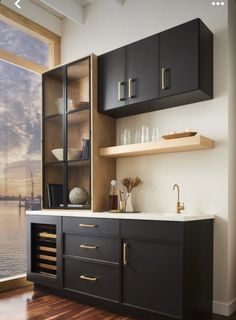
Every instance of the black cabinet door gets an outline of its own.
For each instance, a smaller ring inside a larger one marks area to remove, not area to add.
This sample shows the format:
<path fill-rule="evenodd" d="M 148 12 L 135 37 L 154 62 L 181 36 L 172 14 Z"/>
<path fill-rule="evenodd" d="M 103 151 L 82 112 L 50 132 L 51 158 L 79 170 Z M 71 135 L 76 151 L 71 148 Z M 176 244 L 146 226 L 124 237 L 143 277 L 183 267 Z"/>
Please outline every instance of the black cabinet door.
<path fill-rule="evenodd" d="M 160 73 L 161 77 L 160 92 L 161 97 L 173 95 L 195 90 L 198 88 L 198 62 L 199 28 L 199 23 L 198 18 L 192 21 L 160 33 Z"/>
<path fill-rule="evenodd" d="M 126 83 L 126 47 L 121 48 L 105 54 L 98 57 L 98 107 L 100 111 L 104 111 L 125 105 L 126 96 L 125 98 Z"/>
<path fill-rule="evenodd" d="M 123 242 L 123 303 L 166 314 L 177 316 L 182 316 L 182 290 L 183 286 L 182 279 L 182 246 L 179 244 L 165 242 L 124 239 Z"/>
<path fill-rule="evenodd" d="M 127 46 L 127 104 L 131 104 L 155 99 L 159 98 L 159 33 L 143 40 L 136 42 Z"/>

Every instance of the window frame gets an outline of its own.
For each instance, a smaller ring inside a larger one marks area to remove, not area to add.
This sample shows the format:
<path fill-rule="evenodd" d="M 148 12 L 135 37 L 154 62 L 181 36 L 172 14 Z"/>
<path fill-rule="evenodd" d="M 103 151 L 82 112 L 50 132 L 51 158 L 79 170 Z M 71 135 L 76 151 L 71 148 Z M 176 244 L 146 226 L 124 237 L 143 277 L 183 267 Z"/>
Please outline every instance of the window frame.
<path fill-rule="evenodd" d="M 16 65 L 23 68 L 40 74 L 60 64 L 60 49 L 61 37 L 55 33 L 49 30 L 16 12 L 1 4 L 0 5 L 0 20 L 11 25 L 16 27 L 30 35 L 48 44 L 49 48 L 49 66 L 48 68 L 42 65 L 36 63 L 30 60 L 16 55 L 16 54 L 0 49 L 0 59 Z"/>
<path fill-rule="evenodd" d="M 27 18 L 1 4 L 0 5 L 0 20 L 18 28 L 23 31 L 32 36 L 48 44 L 49 46 L 49 64 L 48 68 L 42 65 L 36 63 L 30 60 L 16 55 L 16 54 L 0 49 L 0 60 L 7 62 L 27 70 L 40 74 L 60 64 L 60 51 L 61 37 L 55 33 L 47 29 Z M 21 275 L 17 275 L 10 278 L 0 280 L 0 292 L 7 291 L 7 290 L 32 284 L 32 283 L 26 280 L 26 274 Z"/>

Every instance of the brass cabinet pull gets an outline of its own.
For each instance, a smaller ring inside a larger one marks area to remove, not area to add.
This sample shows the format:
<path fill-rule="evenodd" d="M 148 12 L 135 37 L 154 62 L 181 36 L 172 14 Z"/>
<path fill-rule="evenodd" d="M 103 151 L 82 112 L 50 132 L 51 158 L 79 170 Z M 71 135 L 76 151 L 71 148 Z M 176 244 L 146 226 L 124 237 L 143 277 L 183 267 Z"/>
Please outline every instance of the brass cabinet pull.
<path fill-rule="evenodd" d="M 168 71 L 169 77 L 170 77 L 171 68 L 170 70 L 170 68 L 166 68 L 162 67 L 161 70 L 161 89 L 164 90 L 169 89 L 171 88 L 170 83 L 170 78 L 169 79 L 167 83 L 167 86 L 166 83 L 166 74 Z"/>
<path fill-rule="evenodd" d="M 94 228 L 98 226 L 95 224 L 84 224 L 82 223 L 78 225 L 81 227 L 90 228 Z"/>
<path fill-rule="evenodd" d="M 123 265 L 127 265 L 128 261 L 127 260 L 127 250 L 128 244 L 127 243 L 123 243 Z"/>
<path fill-rule="evenodd" d="M 135 96 L 135 92 L 133 95 L 132 92 L 132 83 L 136 82 L 135 81 L 135 79 L 129 78 L 128 83 L 128 97 L 130 98 L 134 98 Z"/>
<path fill-rule="evenodd" d="M 161 71 L 161 89 L 164 90 L 165 90 L 165 76 L 166 68 L 163 68 L 162 66 Z"/>
<path fill-rule="evenodd" d="M 98 278 L 96 277 L 90 277 L 85 275 L 81 275 L 80 278 L 81 279 L 89 281 L 94 281 L 92 282 L 97 281 Z"/>
<path fill-rule="evenodd" d="M 124 91 L 122 97 L 121 94 L 121 87 L 125 85 L 125 82 L 123 81 L 119 81 L 118 84 L 118 100 L 120 101 L 124 101 L 125 100 Z"/>
<path fill-rule="evenodd" d="M 80 248 L 87 249 L 93 249 L 91 250 L 97 249 L 97 246 L 95 245 L 88 245 L 82 244 L 81 243 Z"/>

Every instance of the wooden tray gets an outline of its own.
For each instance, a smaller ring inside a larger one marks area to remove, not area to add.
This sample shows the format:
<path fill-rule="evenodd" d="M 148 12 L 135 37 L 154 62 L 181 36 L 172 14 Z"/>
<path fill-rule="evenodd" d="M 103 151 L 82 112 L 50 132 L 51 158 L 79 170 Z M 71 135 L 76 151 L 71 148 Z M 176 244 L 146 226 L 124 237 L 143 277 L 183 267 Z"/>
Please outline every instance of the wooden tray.
<path fill-rule="evenodd" d="M 167 139 L 174 139 L 188 137 L 193 136 L 197 134 L 197 132 L 178 132 L 180 133 L 176 133 L 165 135 L 163 135 L 162 138 Z"/>

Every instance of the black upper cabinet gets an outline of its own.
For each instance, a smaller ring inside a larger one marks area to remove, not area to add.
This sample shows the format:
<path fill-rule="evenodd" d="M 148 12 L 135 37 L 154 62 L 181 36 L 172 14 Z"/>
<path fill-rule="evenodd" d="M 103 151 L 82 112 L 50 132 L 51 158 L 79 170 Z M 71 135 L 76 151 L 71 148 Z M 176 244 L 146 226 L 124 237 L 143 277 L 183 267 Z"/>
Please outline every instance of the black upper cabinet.
<path fill-rule="evenodd" d="M 114 117 L 120 117 L 162 109 L 211 99 L 213 96 L 213 35 L 200 19 L 195 19 L 191 21 L 136 42 L 98 57 L 98 81 L 99 89 L 98 93 L 99 101 L 99 111 Z"/>
<path fill-rule="evenodd" d="M 126 94 L 127 98 L 126 104 L 130 105 L 136 103 L 158 98 L 159 94 L 159 35 L 155 35 L 134 43 L 126 47 L 127 53 L 127 90 Z"/>
<path fill-rule="evenodd" d="M 99 77 L 98 86 L 98 90 L 101 94 L 99 96 L 99 106 L 101 106 L 104 111 L 123 106 L 125 105 L 126 93 L 126 78 L 125 61 L 126 53 L 125 46 L 121 48 L 113 51 L 99 57 L 98 71 Z"/>
<path fill-rule="evenodd" d="M 160 57 L 161 79 L 160 97 L 182 93 L 188 91 L 198 89 L 198 20 L 195 20 L 188 23 L 163 32 L 160 35 Z"/>
<path fill-rule="evenodd" d="M 199 89 L 206 93 L 206 98 L 211 98 L 213 95 L 212 90 L 213 74 L 212 63 L 213 59 L 212 52 L 212 34 L 202 22 L 199 18 L 171 29 L 160 33 L 160 61 L 161 77 L 160 96 L 163 97 L 185 93 Z"/>

